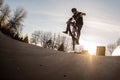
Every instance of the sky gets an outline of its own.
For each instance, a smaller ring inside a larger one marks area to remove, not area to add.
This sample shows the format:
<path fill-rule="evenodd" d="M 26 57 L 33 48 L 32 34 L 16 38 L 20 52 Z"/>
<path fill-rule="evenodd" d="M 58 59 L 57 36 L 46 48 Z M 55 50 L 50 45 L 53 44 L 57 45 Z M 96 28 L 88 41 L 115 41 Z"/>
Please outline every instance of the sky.
<path fill-rule="evenodd" d="M 25 20 L 24 21 L 24 28 L 23 32 L 30 35 L 32 33 L 36 30 L 39 30 L 53 32 L 58 32 L 62 34 L 62 31 L 64 31 L 66 27 L 66 21 L 72 16 L 71 9 L 72 8 L 77 8 L 78 11 L 86 13 L 86 16 L 84 16 L 84 24 L 82 29 L 81 32 L 80 44 L 85 45 L 90 45 L 105 46 L 108 44 L 115 43 L 120 36 L 120 8 L 120 0 L 4 0 L 4 3 L 9 5 L 12 11 L 16 11 L 14 10 L 18 7 L 23 7 L 27 12 L 27 16 Z"/>

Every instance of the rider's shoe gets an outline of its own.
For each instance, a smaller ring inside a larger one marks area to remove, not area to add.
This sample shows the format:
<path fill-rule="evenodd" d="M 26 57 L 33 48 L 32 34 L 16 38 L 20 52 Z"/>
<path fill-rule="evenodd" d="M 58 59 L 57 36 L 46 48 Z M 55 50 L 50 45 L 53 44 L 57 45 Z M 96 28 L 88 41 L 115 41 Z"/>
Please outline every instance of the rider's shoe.
<path fill-rule="evenodd" d="M 63 33 L 68 34 L 67 31 L 63 31 Z"/>

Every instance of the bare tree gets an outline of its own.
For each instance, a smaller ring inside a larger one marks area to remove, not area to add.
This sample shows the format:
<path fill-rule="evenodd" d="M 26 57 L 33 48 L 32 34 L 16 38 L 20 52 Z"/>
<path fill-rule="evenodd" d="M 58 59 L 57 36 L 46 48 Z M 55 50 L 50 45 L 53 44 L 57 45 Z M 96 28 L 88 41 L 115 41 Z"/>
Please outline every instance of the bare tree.
<path fill-rule="evenodd" d="M 45 37 L 48 39 L 44 40 L 46 39 L 43 40 L 48 42 L 46 43 L 45 44 L 47 45 L 47 49 L 48 48 L 61 51 L 66 51 L 72 48 L 69 47 L 73 45 L 69 44 L 72 43 L 68 40 L 70 39 L 60 34 L 56 33 L 52 34 L 52 36 L 49 32 L 48 35 L 49 33 L 49 37 Z M 49 41 L 49 44 L 46 44 L 48 43 Z M 45 35 L 46 35 L 46 34 L 45 33 Z"/>
<path fill-rule="evenodd" d="M 41 46 L 45 48 L 50 48 L 52 43 L 52 39 L 51 41 L 52 37 L 52 33 L 50 32 L 45 32 L 41 31 L 39 39 L 40 39 Z"/>
<path fill-rule="evenodd" d="M 116 43 L 118 47 L 120 44 L 120 38 L 119 38 Z"/>
<path fill-rule="evenodd" d="M 0 0 L 0 30 L 7 35 L 8 35 L 17 40 L 22 41 L 23 41 L 23 38 L 21 34 L 22 32 L 23 26 L 22 22 L 26 15 L 26 13 L 24 9 L 22 8 L 17 8 L 15 12 L 14 11 L 14 15 L 12 18 L 10 15 L 10 7 L 7 5 L 3 5 L 3 0 Z M 28 40 L 28 36 L 24 39 L 26 43 Z"/>
<path fill-rule="evenodd" d="M 0 8 L 3 4 L 3 0 L 0 0 Z"/>
<path fill-rule="evenodd" d="M 65 47 L 66 37 L 62 36 L 59 34 L 57 38 L 57 45 L 56 45 L 58 50 L 63 51 L 65 51 Z"/>
<path fill-rule="evenodd" d="M 51 41 L 52 35 L 52 33 L 48 32 L 38 31 L 34 31 L 31 36 L 31 38 L 30 42 L 35 44 L 36 45 L 40 43 L 41 46 L 45 48 L 49 48 L 50 46 L 51 44 L 52 46 L 52 39 Z"/>
<path fill-rule="evenodd" d="M 114 44 L 111 44 L 107 45 L 107 50 L 112 54 L 114 50 L 116 47 L 116 45 Z"/>
<path fill-rule="evenodd" d="M 36 45 L 40 42 L 39 39 L 40 35 L 40 31 L 34 31 L 31 36 L 30 43 L 34 43 Z"/>
<path fill-rule="evenodd" d="M 2 7 L 1 10 L 0 22 L 0 26 L 4 26 L 6 24 L 9 17 L 10 11 L 10 7 L 7 5 L 6 5 Z"/>
<path fill-rule="evenodd" d="M 38 44 L 39 42 L 41 46 L 45 48 L 50 48 L 51 49 L 63 51 L 67 51 L 69 47 L 67 47 L 71 45 L 69 43 L 68 45 L 67 38 L 66 37 L 59 34 L 54 33 L 53 35 L 51 32 L 50 32 L 37 31 L 33 32 L 33 34 L 31 36 L 31 41 L 30 39 L 31 43 Z"/>
<path fill-rule="evenodd" d="M 23 42 L 28 43 L 29 43 L 28 36 L 26 35 L 23 40 Z"/>
<path fill-rule="evenodd" d="M 65 49 L 66 37 L 61 35 L 61 34 L 54 33 L 52 39 L 52 46 L 51 44 L 52 48 L 52 49 L 61 50 L 61 48 L 63 52 L 64 50 L 65 52 Z M 63 48 L 64 46 L 64 49 L 62 49 Z"/>
<path fill-rule="evenodd" d="M 26 11 L 22 8 L 17 8 L 15 12 L 14 11 L 14 16 L 9 20 L 9 24 L 12 29 L 13 27 L 20 36 L 22 31 L 23 26 L 22 21 L 23 23 L 23 20 L 26 16 Z"/>
<path fill-rule="evenodd" d="M 112 44 L 108 44 L 107 47 L 108 52 L 110 52 L 112 54 L 116 47 L 120 45 L 120 38 L 115 42 L 117 43 Z"/>
<path fill-rule="evenodd" d="M 66 49 L 63 49 L 67 52 L 72 50 L 72 45 L 73 47 L 72 42 L 72 41 L 70 37 L 66 37 L 65 43 L 64 44 L 64 48 Z"/>

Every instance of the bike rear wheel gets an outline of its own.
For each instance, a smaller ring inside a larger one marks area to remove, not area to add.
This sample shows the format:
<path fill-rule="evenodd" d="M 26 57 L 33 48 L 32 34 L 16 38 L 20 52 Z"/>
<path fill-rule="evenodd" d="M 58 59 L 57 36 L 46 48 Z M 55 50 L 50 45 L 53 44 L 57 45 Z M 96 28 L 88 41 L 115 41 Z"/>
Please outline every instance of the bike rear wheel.
<path fill-rule="evenodd" d="M 73 50 L 75 50 L 75 45 L 79 43 L 78 41 L 79 41 L 78 37 L 77 39 L 78 33 L 76 29 L 74 34 L 72 31 L 72 28 L 76 27 L 74 26 L 70 26 L 69 31 L 69 33 L 72 38 L 72 40 Z M 74 35 L 76 32 L 77 36 Z"/>

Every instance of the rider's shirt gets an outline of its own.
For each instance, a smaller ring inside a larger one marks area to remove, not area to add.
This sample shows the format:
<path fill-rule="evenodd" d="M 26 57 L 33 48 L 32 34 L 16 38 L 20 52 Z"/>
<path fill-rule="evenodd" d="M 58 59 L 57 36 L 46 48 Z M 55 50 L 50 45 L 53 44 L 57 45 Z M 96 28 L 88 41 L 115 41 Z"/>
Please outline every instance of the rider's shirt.
<path fill-rule="evenodd" d="M 83 17 L 80 16 L 81 12 L 77 12 L 79 13 L 75 14 L 72 16 L 76 22 L 76 25 L 83 25 Z"/>

